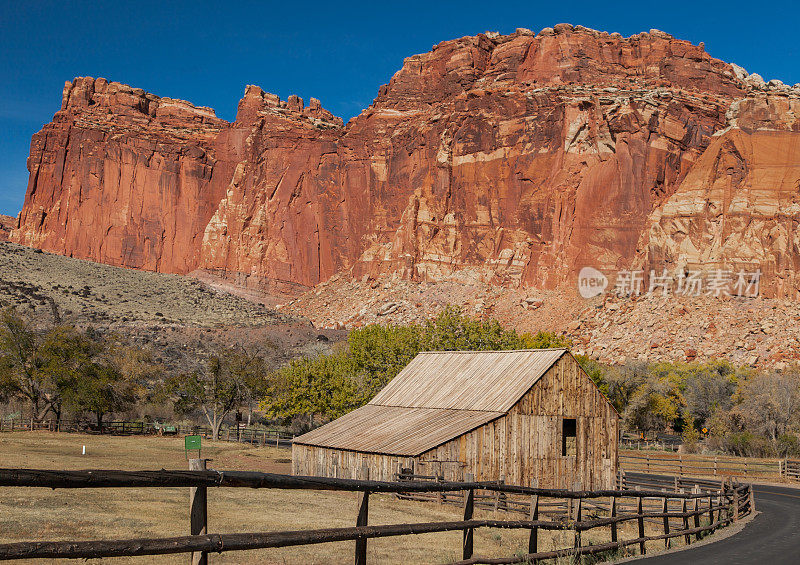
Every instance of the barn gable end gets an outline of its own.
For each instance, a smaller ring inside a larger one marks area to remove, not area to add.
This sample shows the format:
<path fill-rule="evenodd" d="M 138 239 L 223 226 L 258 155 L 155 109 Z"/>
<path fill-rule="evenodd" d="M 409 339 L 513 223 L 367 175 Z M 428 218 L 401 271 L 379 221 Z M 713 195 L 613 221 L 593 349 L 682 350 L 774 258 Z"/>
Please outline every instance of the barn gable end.
<path fill-rule="evenodd" d="M 422 454 L 418 462 L 419 474 L 438 474 L 454 480 L 469 472 L 476 480 L 497 480 L 502 477 L 507 483 L 554 488 L 612 488 L 616 477 L 618 446 L 618 414 L 572 356 L 566 355 L 559 359 L 504 416 Z M 577 420 L 576 451 L 575 457 L 564 457 L 561 451 L 563 439 L 562 423 L 565 418 Z"/>

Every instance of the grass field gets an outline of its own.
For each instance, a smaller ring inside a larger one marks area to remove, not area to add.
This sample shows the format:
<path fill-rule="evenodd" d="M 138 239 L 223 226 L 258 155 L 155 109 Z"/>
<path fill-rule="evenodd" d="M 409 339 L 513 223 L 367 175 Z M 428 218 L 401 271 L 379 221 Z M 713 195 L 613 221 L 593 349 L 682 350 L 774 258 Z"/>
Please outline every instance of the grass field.
<path fill-rule="evenodd" d="M 188 535 L 188 488 L 50 490 L 34 488 L 0 488 L 0 543 L 21 541 L 115 539 Z M 0 468 L 75 469 L 187 469 L 182 438 L 106 436 L 43 432 L 0 432 Z M 357 493 L 267 489 L 213 488 L 209 490 L 209 533 L 222 533 L 279 531 L 354 526 L 357 512 Z M 446 563 L 460 559 L 461 531 L 369 540 L 368 562 L 381 564 Z M 226 553 L 211 556 L 211 563 L 316 564 L 341 564 L 353 562 L 354 541 L 308 546 Z M 202 456 L 212 459 L 208 466 L 221 470 L 248 470 L 289 474 L 291 453 L 288 448 L 256 447 L 226 442 L 205 444 Z M 462 519 L 459 507 L 428 502 L 401 501 L 390 495 L 371 495 L 368 521 L 371 525 L 455 520 Z M 478 529 L 475 533 L 475 553 L 500 558 L 526 552 L 528 532 L 521 530 Z M 91 560 L 87 563 L 134 564 L 187 563 L 187 554 Z M 539 551 L 569 547 L 574 542 L 572 532 L 540 533 Z M 475 518 L 521 519 L 521 514 L 475 510 Z M 583 544 L 608 542 L 608 531 L 585 532 Z M 620 527 L 620 539 L 637 537 L 634 523 Z M 662 541 L 648 543 L 648 553 L 664 548 Z M 660 527 L 647 525 L 648 533 L 660 533 Z M 675 538 L 673 545 L 682 545 L 682 538 Z M 17 563 L 43 563 L 39 559 Z"/>
<path fill-rule="evenodd" d="M 29 488 L 0 488 L 0 543 L 39 540 L 77 540 L 188 535 L 188 489 L 94 489 L 56 490 Z M 182 438 L 96 436 L 41 432 L 0 433 L 0 467 L 58 469 L 186 469 Z M 213 533 L 271 531 L 354 526 L 356 514 L 356 493 L 219 488 L 209 490 L 209 530 Z M 449 532 L 373 540 L 367 545 L 371 563 L 446 563 L 460 557 L 461 532 Z M 213 563 L 301 563 L 305 564 L 352 563 L 354 542 L 343 542 L 312 546 L 229 553 L 213 556 Z M 276 447 L 258 448 L 223 442 L 204 448 L 203 456 L 211 458 L 210 466 L 217 469 L 289 472 L 290 450 Z M 400 501 L 389 495 L 373 495 L 370 499 L 370 524 L 382 524 L 460 519 L 460 510 L 453 506 L 418 502 Z M 475 550 L 485 555 L 508 556 L 527 547 L 527 531 L 478 530 L 475 534 Z M 189 557 L 185 555 L 94 560 L 89 563 L 185 563 Z M 550 547 L 549 541 L 542 541 L 540 546 Z M 84 444 L 87 455 L 80 455 Z"/>

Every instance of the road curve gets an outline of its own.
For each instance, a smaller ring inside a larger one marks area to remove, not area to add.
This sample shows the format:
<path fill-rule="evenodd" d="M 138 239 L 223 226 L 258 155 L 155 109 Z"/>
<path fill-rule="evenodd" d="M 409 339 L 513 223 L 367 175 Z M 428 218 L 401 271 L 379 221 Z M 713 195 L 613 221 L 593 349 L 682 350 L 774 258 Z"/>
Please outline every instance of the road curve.
<path fill-rule="evenodd" d="M 685 564 L 732 565 L 745 564 L 778 565 L 788 564 L 797 565 L 800 561 L 800 489 L 766 485 L 754 485 L 756 510 L 761 512 L 746 525 L 740 532 L 722 540 L 688 549 L 642 559 L 648 565 L 668 565 Z"/>

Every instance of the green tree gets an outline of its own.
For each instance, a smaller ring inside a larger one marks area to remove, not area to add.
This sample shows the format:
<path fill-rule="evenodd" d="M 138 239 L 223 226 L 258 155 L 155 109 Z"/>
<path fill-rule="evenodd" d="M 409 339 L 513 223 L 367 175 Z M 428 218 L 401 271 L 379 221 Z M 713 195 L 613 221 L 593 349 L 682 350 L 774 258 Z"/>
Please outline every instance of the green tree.
<path fill-rule="evenodd" d="M 348 337 L 349 359 L 347 354 L 340 354 L 332 360 L 337 363 L 342 363 L 348 369 L 359 373 L 364 395 L 369 398 L 373 396 L 406 366 L 422 349 L 423 332 L 419 325 L 402 326 L 398 325 L 381 326 L 377 325 L 370 325 L 360 329 L 352 331 Z"/>
<path fill-rule="evenodd" d="M 45 331 L 37 331 L 30 322 L 18 315 L 12 308 L 0 311 L 0 390 L 4 396 L 21 398 L 28 401 L 32 417 L 37 421 L 41 421 L 51 412 L 60 419 L 63 391 L 72 384 L 78 371 L 97 353 L 97 345 L 72 327 L 58 326 Z"/>
<path fill-rule="evenodd" d="M 368 400 L 363 393 L 363 386 L 359 387 L 358 372 L 352 356 L 346 350 L 329 355 L 321 355 L 312 359 L 295 359 L 272 375 L 268 392 L 262 400 L 259 407 L 271 417 L 289 420 L 298 417 L 305 418 L 307 423 L 302 429 L 310 429 L 314 427 L 316 419 L 329 420 L 340 416 L 360 406 Z"/>
<path fill-rule="evenodd" d="M 103 419 L 105 415 L 126 410 L 136 402 L 136 386 L 134 382 L 126 378 L 113 364 L 102 362 L 91 362 L 84 365 L 64 390 L 64 402 L 72 410 L 78 412 L 86 412 L 94 414 L 98 427 L 102 427 Z"/>
<path fill-rule="evenodd" d="M 292 361 L 271 375 L 269 390 L 261 402 L 261 408 L 270 416 L 287 420 L 302 418 L 306 428 L 314 427 L 315 423 L 334 418 L 365 404 L 393 378 L 421 351 L 436 350 L 497 350 L 560 347 L 569 347 L 567 338 L 552 333 L 522 334 L 503 328 L 496 320 L 478 321 L 466 316 L 459 307 L 448 306 L 439 315 L 423 324 L 399 325 L 370 325 L 351 332 L 345 348 L 332 354 Z"/>

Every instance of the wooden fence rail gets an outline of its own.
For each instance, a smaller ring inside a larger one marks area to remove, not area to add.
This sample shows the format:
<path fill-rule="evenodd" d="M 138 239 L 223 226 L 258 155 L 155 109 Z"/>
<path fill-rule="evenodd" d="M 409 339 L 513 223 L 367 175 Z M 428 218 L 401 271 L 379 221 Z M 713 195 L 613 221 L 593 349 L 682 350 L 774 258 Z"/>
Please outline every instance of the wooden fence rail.
<path fill-rule="evenodd" d="M 54 420 L 36 421 L 32 419 L 21 420 L 17 419 L 5 420 L 0 419 L 0 432 L 25 431 L 44 431 L 74 433 L 94 433 L 124 435 L 170 434 L 181 435 L 201 435 L 205 438 L 212 438 L 212 430 L 206 426 L 170 425 L 153 422 L 133 421 L 110 421 L 99 424 L 83 420 Z M 256 445 L 290 446 L 295 435 L 281 430 L 239 426 L 222 426 L 218 440 L 234 441 Z"/>
<path fill-rule="evenodd" d="M 619 464 L 625 471 L 652 474 L 662 474 L 682 476 L 728 477 L 732 476 L 748 479 L 754 478 L 780 480 L 800 480 L 800 461 L 784 459 L 763 459 L 703 456 L 690 456 L 679 454 L 671 457 L 667 454 L 639 454 L 619 453 Z"/>
<path fill-rule="evenodd" d="M 204 470 L 205 460 L 192 460 L 190 471 L 128 471 L 106 470 L 64 471 L 24 469 L 0 469 L 0 487 L 82 488 L 153 487 L 191 487 L 194 496 L 190 504 L 190 530 L 194 535 L 164 538 L 52 542 L 24 542 L 0 544 L 0 560 L 31 558 L 92 558 L 192 553 L 192 563 L 206 563 L 208 553 L 215 552 L 284 547 L 342 541 L 355 541 L 355 564 L 367 563 L 367 539 L 447 531 L 462 531 L 462 564 L 483 563 L 515 563 L 527 560 L 605 552 L 637 544 L 643 554 L 646 542 L 683 536 L 688 543 L 751 512 L 754 506 L 751 486 L 726 483 L 712 495 L 708 492 L 672 492 L 638 489 L 579 491 L 527 487 L 494 482 L 398 481 L 394 482 L 297 476 L 252 472 Z M 212 534 L 207 533 L 205 491 L 208 487 L 231 487 L 354 491 L 362 493 L 355 527 L 297 531 Z M 409 524 L 368 526 L 368 499 L 374 493 L 410 494 L 460 492 L 464 508 L 464 520 Z M 529 553 L 523 556 L 488 558 L 474 555 L 474 531 L 479 528 L 525 529 L 530 532 Z M 526 520 L 473 519 L 476 503 L 477 491 L 506 495 L 523 495 L 530 498 Z M 539 531 L 572 531 L 575 545 L 554 551 L 537 552 L 537 538 Z M 540 502 L 544 498 L 565 501 L 570 511 L 569 518 L 539 519 Z M 581 533 L 600 527 L 611 527 L 612 543 L 583 545 Z M 582 510 L 600 499 L 609 499 L 608 517 L 597 517 L 597 503 L 594 517 L 584 518 Z M 636 539 L 619 540 L 617 526 L 627 522 L 639 523 Z M 645 536 L 644 524 L 646 520 L 664 524 L 664 534 Z M 657 509 L 650 509 L 643 503 L 650 498 L 659 502 Z M 684 527 L 670 528 L 670 519 L 682 523 Z M 669 502 L 679 505 L 679 509 L 669 510 Z M 707 524 L 700 525 L 701 516 L 707 516 Z M 634 503 L 617 504 L 626 500 Z"/>

